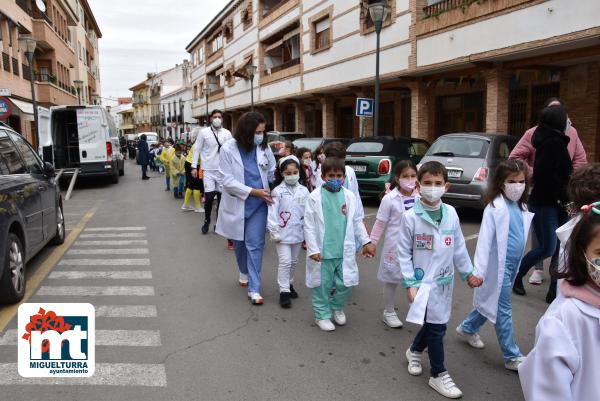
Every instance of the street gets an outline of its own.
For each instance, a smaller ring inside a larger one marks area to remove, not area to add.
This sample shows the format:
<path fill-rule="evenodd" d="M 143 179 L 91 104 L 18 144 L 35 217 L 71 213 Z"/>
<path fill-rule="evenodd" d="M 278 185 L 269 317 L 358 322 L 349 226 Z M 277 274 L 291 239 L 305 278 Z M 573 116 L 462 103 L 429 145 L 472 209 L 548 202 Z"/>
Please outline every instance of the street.
<path fill-rule="evenodd" d="M 132 161 L 126 161 L 126 171 L 118 185 L 91 182 L 78 185 L 64 208 L 68 232 L 65 246 L 46 248 L 28 264 L 28 287 L 35 292 L 28 302 L 91 302 L 96 308 L 96 373 L 91 379 L 25 379 L 17 373 L 16 308 L 0 307 L 0 400 L 12 400 L 60 400 L 396 400 L 413 401 L 445 399 L 427 386 L 429 363 L 424 357 L 424 374 L 419 377 L 408 376 L 404 354 L 418 327 L 409 323 L 399 330 L 390 329 L 381 322 L 382 285 L 376 278 L 378 259 L 359 259 L 360 284 L 355 290 L 346 309 L 348 324 L 331 333 L 322 332 L 314 325 L 309 291 L 304 284 L 304 251 L 296 274 L 296 288 L 301 296 L 288 311 L 278 307 L 277 258 L 274 246 L 268 242 L 263 263 L 263 306 L 250 306 L 245 289 L 238 287 L 234 252 L 226 250 L 226 241 L 211 231 L 206 237 L 199 234 L 204 215 L 180 210 L 181 202 L 164 190 L 164 179 L 155 172 L 149 181 L 141 181 L 139 169 Z M 446 366 L 464 395 L 463 400 L 523 400 L 518 375 L 505 369 L 492 324 L 486 324 L 481 333 L 486 349 L 476 351 L 458 339 L 454 330 L 472 307 L 472 290 L 456 279 L 452 318 L 445 338 Z M 535 325 L 547 307 L 544 300 L 547 283 L 536 288 L 526 284 L 527 297 L 513 297 L 516 337 L 523 353 L 528 353 L 533 344 Z M 481 214 L 459 212 L 471 256 L 475 249 Z M 371 200 L 365 204 L 369 227 L 373 224 L 378 205 Z M 399 315 L 403 321 L 409 308 L 403 290 L 399 290 Z"/>

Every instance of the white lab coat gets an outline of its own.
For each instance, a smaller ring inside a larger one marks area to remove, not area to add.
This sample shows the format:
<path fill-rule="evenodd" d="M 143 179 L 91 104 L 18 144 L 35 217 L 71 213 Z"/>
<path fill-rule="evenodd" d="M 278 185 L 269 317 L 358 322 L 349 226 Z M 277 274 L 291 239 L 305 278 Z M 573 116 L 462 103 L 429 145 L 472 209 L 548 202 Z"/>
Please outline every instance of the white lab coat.
<path fill-rule="evenodd" d="M 306 285 L 310 288 L 316 288 L 320 286 L 321 282 L 321 263 L 311 259 L 310 256 L 319 253 L 323 256 L 323 242 L 325 231 L 323 210 L 322 205 L 321 188 L 317 188 L 312 192 L 308 198 L 305 208 L 304 234 L 307 247 L 306 272 Z M 368 234 L 362 220 L 357 213 L 355 196 L 349 190 L 342 188 L 345 196 L 347 215 L 346 234 L 344 239 L 343 274 L 343 281 L 345 287 L 357 286 L 359 282 L 359 274 L 356 259 L 356 242 L 363 246 L 370 242 Z"/>
<path fill-rule="evenodd" d="M 220 166 L 220 171 L 222 179 L 223 191 L 220 204 L 216 230 L 218 234 L 226 238 L 239 241 L 244 241 L 244 221 L 245 201 L 248 197 L 252 189 L 244 184 L 244 168 L 236 139 L 231 139 L 224 144 L 219 154 Z M 260 147 L 256 148 L 257 161 L 263 185 L 263 189 L 269 189 L 269 183 L 273 182 L 275 169 L 275 159 L 269 146 L 264 150 Z"/>
<path fill-rule="evenodd" d="M 479 234 L 474 260 L 476 275 L 485 279 L 482 286 L 475 289 L 474 296 L 474 307 L 491 322 L 495 325 L 497 315 L 498 303 L 504 277 L 509 229 L 510 217 L 504 196 L 500 195 L 493 200 L 494 207 L 490 204 L 485 208 Z M 533 213 L 526 211 L 522 211 L 524 235 L 524 242 L 526 242 L 533 217 Z"/>
<path fill-rule="evenodd" d="M 385 239 L 380 257 L 380 262 L 377 277 L 380 281 L 388 283 L 401 283 L 402 279 L 402 272 L 398 264 L 397 251 L 397 241 L 400 234 L 401 221 L 402 217 L 405 212 L 404 197 L 395 187 L 391 192 L 384 196 L 379 207 L 376 219 L 386 223 Z"/>
<path fill-rule="evenodd" d="M 438 228 L 431 220 L 423 208 L 420 199 L 416 199 L 414 208 L 404 214 L 398 238 L 398 260 L 401 270 L 405 287 L 419 287 L 417 295 L 408 312 L 407 321 L 421 325 L 426 321 L 435 324 L 446 324 L 450 318 L 452 303 L 454 268 L 455 266 L 461 274 L 463 281 L 474 271 L 465 243 L 457 213 L 452 206 L 442 203 L 442 220 Z"/>
<path fill-rule="evenodd" d="M 560 293 L 536 326 L 536 341 L 533 349 L 519 367 L 519 376 L 526 401 L 587 401 L 598 400 L 600 396 L 600 380 L 598 380 L 600 369 L 600 309 L 574 298 L 567 298 Z"/>
<path fill-rule="evenodd" d="M 270 233 L 279 238 L 281 244 L 297 244 L 304 241 L 304 223 L 305 205 L 310 192 L 304 185 L 297 184 L 293 189 L 283 182 L 274 188 L 271 194 L 273 203 L 269 208 L 267 227 Z"/>
<path fill-rule="evenodd" d="M 357 208 L 357 212 L 362 221 L 364 218 L 364 210 L 361 198 L 360 196 L 358 183 L 356 175 L 354 169 L 349 166 L 345 166 L 345 173 L 346 175 L 344 183 L 344 187 L 354 193 L 356 200 Z M 321 169 L 319 165 L 315 173 L 315 181 L 314 188 L 316 189 L 321 187 L 324 183 L 321 174 Z"/>
<path fill-rule="evenodd" d="M 199 133 L 194 143 L 193 150 L 193 157 L 192 168 L 197 168 L 198 161 L 200 161 L 200 168 L 206 171 L 215 170 L 219 170 L 219 146 L 215 136 L 218 138 L 221 147 L 232 138 L 231 132 L 225 128 L 215 129 L 210 126 L 202 129 Z"/>

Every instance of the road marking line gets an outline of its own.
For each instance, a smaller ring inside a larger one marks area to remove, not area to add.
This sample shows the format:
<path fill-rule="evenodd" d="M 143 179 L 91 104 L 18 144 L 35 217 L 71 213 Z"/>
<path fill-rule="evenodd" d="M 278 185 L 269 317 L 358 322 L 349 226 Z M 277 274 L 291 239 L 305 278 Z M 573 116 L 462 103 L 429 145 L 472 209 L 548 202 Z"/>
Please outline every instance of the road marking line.
<path fill-rule="evenodd" d="M 67 255 L 107 255 L 105 254 L 114 255 L 135 255 L 148 254 L 149 250 L 146 248 L 136 248 L 132 249 L 122 248 L 114 248 L 110 249 L 70 249 L 67 253 Z"/>
<path fill-rule="evenodd" d="M 167 387 L 167 380 L 165 366 L 162 364 L 143 364 L 121 363 L 97 363 L 95 367 L 95 372 L 93 376 L 88 378 L 24 378 L 19 375 L 16 363 L 4 363 L 0 365 L 0 385 L 97 385 L 120 386 L 134 386 Z"/>
<path fill-rule="evenodd" d="M 84 228 L 87 223 L 94 215 L 97 211 L 102 201 L 97 201 L 95 205 L 85 213 L 79 222 L 70 232 L 67 236 L 63 244 L 55 248 L 36 270 L 27 280 L 27 288 L 23 299 L 20 303 L 4 307 L 0 311 L 0 332 L 2 332 L 17 313 L 19 305 L 28 301 L 38 288 L 49 273 L 73 243 Z"/>
<path fill-rule="evenodd" d="M 49 275 L 49 279 L 70 279 L 74 280 L 79 279 L 152 279 L 152 275 L 151 271 L 54 271 Z"/>
<path fill-rule="evenodd" d="M 96 346 L 132 346 L 155 347 L 161 346 L 160 332 L 157 330 L 96 330 Z M 5 332 L 3 336 L 0 337 L 0 346 L 17 345 L 17 341 L 18 333 L 17 329 L 10 329 Z"/>
<path fill-rule="evenodd" d="M 471 235 L 464 237 L 465 241 L 470 241 L 478 238 L 479 236 L 479 234 L 475 234 Z"/>
<path fill-rule="evenodd" d="M 154 287 L 150 286 L 41 286 L 36 295 L 51 296 L 79 296 L 83 297 L 96 296 L 154 296 Z"/>
<path fill-rule="evenodd" d="M 58 264 L 62 266 L 128 266 L 150 266 L 150 259 L 146 258 L 142 258 L 140 259 L 62 259 Z"/>
<path fill-rule="evenodd" d="M 96 231 L 94 232 L 109 231 L 142 231 L 146 230 L 146 227 L 89 227 L 85 229 L 85 232 L 89 232 Z"/>
<path fill-rule="evenodd" d="M 121 318 L 150 318 L 157 317 L 157 307 L 153 305 L 127 305 L 123 306 L 107 305 L 99 305 L 95 307 L 96 317 Z"/>
<path fill-rule="evenodd" d="M 148 240 L 106 240 L 96 241 L 92 240 L 90 241 L 77 241 L 73 244 L 76 246 L 108 246 L 129 245 L 148 245 Z"/>
<path fill-rule="evenodd" d="M 142 238 L 146 237 L 146 233 L 95 233 L 91 234 L 82 234 L 78 237 L 80 238 Z"/>

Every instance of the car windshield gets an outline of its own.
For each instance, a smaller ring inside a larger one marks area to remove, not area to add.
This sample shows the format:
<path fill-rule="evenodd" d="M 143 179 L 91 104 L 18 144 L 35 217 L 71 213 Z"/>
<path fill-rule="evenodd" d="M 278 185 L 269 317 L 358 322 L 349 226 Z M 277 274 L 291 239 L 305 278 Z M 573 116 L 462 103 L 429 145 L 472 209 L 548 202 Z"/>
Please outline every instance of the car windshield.
<path fill-rule="evenodd" d="M 314 152 L 320 144 L 321 144 L 322 140 L 321 138 L 314 138 L 310 139 L 306 138 L 307 139 L 298 139 L 292 142 L 296 148 L 307 148 L 312 152 Z"/>
<path fill-rule="evenodd" d="M 383 152 L 384 144 L 380 142 L 356 142 L 349 145 L 347 149 L 347 153 L 378 153 Z"/>
<path fill-rule="evenodd" d="M 444 137 L 438 139 L 431 147 L 426 155 L 433 156 L 461 157 L 474 158 L 484 158 L 489 144 L 488 140 L 481 138 L 459 137 Z"/>

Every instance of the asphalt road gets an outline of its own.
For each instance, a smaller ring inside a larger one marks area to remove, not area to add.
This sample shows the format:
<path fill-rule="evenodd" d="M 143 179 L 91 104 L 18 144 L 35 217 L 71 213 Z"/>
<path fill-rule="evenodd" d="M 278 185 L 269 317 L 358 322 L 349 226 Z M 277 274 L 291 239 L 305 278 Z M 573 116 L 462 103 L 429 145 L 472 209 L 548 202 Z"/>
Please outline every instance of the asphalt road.
<path fill-rule="evenodd" d="M 144 182 L 140 180 L 137 167 L 128 160 L 125 175 L 118 185 L 88 182 L 77 186 L 72 199 L 64 204 L 68 228 L 76 227 L 90 210 L 97 208 L 74 243 L 42 282 L 31 302 L 92 302 L 97 310 L 96 375 L 91 379 L 64 381 L 53 379 L 21 379 L 16 371 L 16 320 L 12 319 L 0 336 L 0 400 L 304 400 L 443 400 L 427 386 L 428 374 L 414 378 L 407 374 L 404 353 L 419 327 L 410 324 L 399 330 L 388 329 L 381 321 L 381 284 L 376 280 L 377 260 L 360 260 L 361 278 L 346 310 L 348 324 L 332 333 L 321 332 L 313 323 L 309 291 L 304 285 L 304 262 L 299 265 L 297 280 L 300 297 L 288 311 L 279 308 L 276 278 L 277 257 L 272 243 L 267 245 L 263 266 L 263 307 L 250 306 L 244 289 L 237 286 L 237 270 L 233 253 L 227 250 L 225 240 L 212 233 L 206 236 L 199 234 L 204 215 L 180 212 L 181 202 L 165 191 L 162 176 Z M 473 293 L 464 283 L 455 285 L 453 312 L 445 342 L 447 368 L 464 394 L 464 400 L 521 400 L 522 395 L 517 374 L 505 370 L 492 326 L 487 324 L 481 333 L 486 346 L 483 350 L 473 350 L 456 337 L 454 329 L 471 309 Z M 529 352 L 533 343 L 535 325 L 547 307 L 544 301 L 546 287 L 529 287 L 527 297 L 514 298 L 514 316 L 517 340 L 524 352 Z M 460 212 L 471 255 L 474 251 L 481 214 Z M 30 262 L 28 273 L 31 280 L 59 249 L 50 247 Z M 403 321 L 408 309 L 404 291 L 399 291 L 399 314 Z M 377 206 L 370 201 L 365 209 L 372 225 Z M 0 318 L 10 317 L 8 308 L 0 308 Z M 428 362 L 425 357 L 424 371 L 428 371 Z"/>

